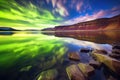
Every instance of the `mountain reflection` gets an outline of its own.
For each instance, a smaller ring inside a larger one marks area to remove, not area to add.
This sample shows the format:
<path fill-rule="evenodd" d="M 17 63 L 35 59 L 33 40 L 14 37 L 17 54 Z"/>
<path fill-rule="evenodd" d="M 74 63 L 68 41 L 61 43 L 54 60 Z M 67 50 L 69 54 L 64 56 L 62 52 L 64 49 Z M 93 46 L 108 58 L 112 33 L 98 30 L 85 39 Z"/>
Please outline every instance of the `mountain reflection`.
<path fill-rule="evenodd" d="M 76 31 L 62 32 L 56 32 L 52 34 L 58 37 L 67 37 L 74 38 L 80 40 L 89 41 L 97 43 L 105 43 L 112 44 L 119 43 L 120 41 L 120 34 L 119 36 L 120 32 L 120 31 L 116 31 L 112 30 L 114 31 Z M 50 34 L 48 33 L 43 33 L 46 34 Z"/>
<path fill-rule="evenodd" d="M 0 35 L 11 35 L 15 33 L 12 31 L 0 31 Z"/>

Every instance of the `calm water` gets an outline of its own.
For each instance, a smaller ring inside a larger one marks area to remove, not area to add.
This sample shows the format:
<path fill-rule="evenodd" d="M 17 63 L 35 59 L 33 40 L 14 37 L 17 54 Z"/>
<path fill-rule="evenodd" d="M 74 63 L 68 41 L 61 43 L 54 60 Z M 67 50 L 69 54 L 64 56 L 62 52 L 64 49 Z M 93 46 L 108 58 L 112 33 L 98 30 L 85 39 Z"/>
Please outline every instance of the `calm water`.
<path fill-rule="evenodd" d="M 27 32 L 19 31 L 21 32 L 0 32 L 0 80 L 37 80 L 38 77 L 41 72 L 52 69 L 56 69 L 58 71 L 58 75 L 57 80 L 68 80 L 68 77 L 65 70 L 67 66 L 73 63 L 73 62 L 68 59 L 67 54 L 70 52 L 79 52 L 81 48 L 87 48 L 94 49 L 92 48 L 99 49 L 104 49 L 108 51 L 108 52 L 111 51 L 112 47 L 111 45 L 114 44 L 119 44 L 120 40 L 120 31 L 116 31 L 100 32 L 65 32 L 59 33 L 61 32 L 54 33 L 46 32 L 48 33 L 42 32 L 44 34 L 41 34 L 41 32 Z M 92 80 L 106 80 L 105 76 L 102 70 L 96 70 L 96 75 L 92 76 L 91 79 Z M 88 63 L 91 58 L 89 55 L 90 54 L 80 54 L 81 58 L 81 62 L 86 63 Z M 50 35 L 46 35 L 46 34 L 48 34 Z"/>

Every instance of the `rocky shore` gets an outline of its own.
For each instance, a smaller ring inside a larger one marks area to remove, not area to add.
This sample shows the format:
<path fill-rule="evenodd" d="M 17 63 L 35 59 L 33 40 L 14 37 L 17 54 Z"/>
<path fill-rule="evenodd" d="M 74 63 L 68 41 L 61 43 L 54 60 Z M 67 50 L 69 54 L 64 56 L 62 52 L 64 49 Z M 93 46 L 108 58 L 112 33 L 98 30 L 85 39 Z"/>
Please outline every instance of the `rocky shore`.
<path fill-rule="evenodd" d="M 78 52 L 74 52 L 68 53 L 67 58 L 68 56 L 69 61 L 70 61 L 66 67 L 65 71 L 68 78 L 68 80 L 92 80 L 92 79 L 98 70 L 102 70 L 100 71 L 105 74 L 107 71 L 108 75 L 104 77 L 106 78 L 103 80 L 119 80 L 120 74 L 120 45 L 114 45 L 112 48 L 112 50 L 109 54 L 107 51 L 103 50 L 98 50 L 94 49 L 92 50 L 84 49 L 80 49 L 80 50 L 79 54 Z M 58 72 L 57 69 L 51 69 L 40 73 L 37 79 L 38 80 L 58 80 L 56 79 L 60 76 L 58 76 Z M 81 54 L 90 54 L 88 55 L 92 58 L 88 59 L 88 62 L 85 62 L 85 63 L 80 60 L 82 60 L 81 58 Z"/>

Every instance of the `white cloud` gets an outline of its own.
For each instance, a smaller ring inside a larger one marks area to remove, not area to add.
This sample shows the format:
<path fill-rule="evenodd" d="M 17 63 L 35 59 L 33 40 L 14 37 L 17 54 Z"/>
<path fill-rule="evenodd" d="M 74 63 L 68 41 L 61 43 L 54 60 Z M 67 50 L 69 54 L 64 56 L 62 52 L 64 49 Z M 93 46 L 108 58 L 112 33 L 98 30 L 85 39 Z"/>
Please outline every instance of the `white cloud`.
<path fill-rule="evenodd" d="M 77 2 L 76 9 L 78 12 L 80 11 L 82 6 L 83 6 L 83 2 L 79 2 L 78 4 Z"/>
<path fill-rule="evenodd" d="M 99 18 L 100 18 L 106 15 L 106 12 L 102 10 L 98 12 L 93 14 L 94 15 L 90 15 L 86 14 L 85 16 L 80 16 L 76 18 L 69 20 L 64 23 L 66 25 L 75 24 L 76 23 L 88 21 L 93 20 Z"/>
<path fill-rule="evenodd" d="M 65 17 L 66 16 L 70 15 L 69 14 L 67 10 L 63 4 L 61 0 L 59 0 L 56 5 L 57 5 L 56 10 L 57 8 L 57 13 L 58 11 L 60 15 Z"/>
<path fill-rule="evenodd" d="M 52 4 L 54 8 L 55 7 L 57 0 L 52 0 Z"/>

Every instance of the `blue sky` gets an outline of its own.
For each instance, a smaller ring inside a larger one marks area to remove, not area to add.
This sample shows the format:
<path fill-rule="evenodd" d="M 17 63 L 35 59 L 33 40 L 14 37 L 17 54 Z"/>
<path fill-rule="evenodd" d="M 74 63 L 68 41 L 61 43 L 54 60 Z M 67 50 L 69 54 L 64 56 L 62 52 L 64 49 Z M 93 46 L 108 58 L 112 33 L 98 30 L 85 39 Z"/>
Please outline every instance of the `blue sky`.
<path fill-rule="evenodd" d="M 120 14 L 120 0 L 0 0 L 0 25 L 3 26 L 7 26 L 19 28 L 43 28 L 52 27 L 60 25 L 69 25 L 77 23 L 82 22 L 88 21 L 100 18 L 107 18 Z"/>
<path fill-rule="evenodd" d="M 71 24 L 82 22 L 83 22 L 96 19 L 99 18 L 103 18 L 107 17 L 107 18 L 120 14 L 120 0 L 53 0 L 51 1 L 52 3 L 53 4 L 57 6 L 55 7 L 56 8 L 59 8 L 59 11 L 61 11 L 63 8 L 63 14 L 59 14 L 61 13 L 56 11 L 56 13 L 57 13 L 63 17 L 65 21 L 64 24 L 68 25 Z M 58 5 L 57 7 L 58 3 L 59 4 L 60 6 L 61 4 L 60 9 Z M 65 3 L 65 5 L 63 1 L 67 1 Z M 51 0 L 49 0 L 47 0 L 49 1 Z"/>

